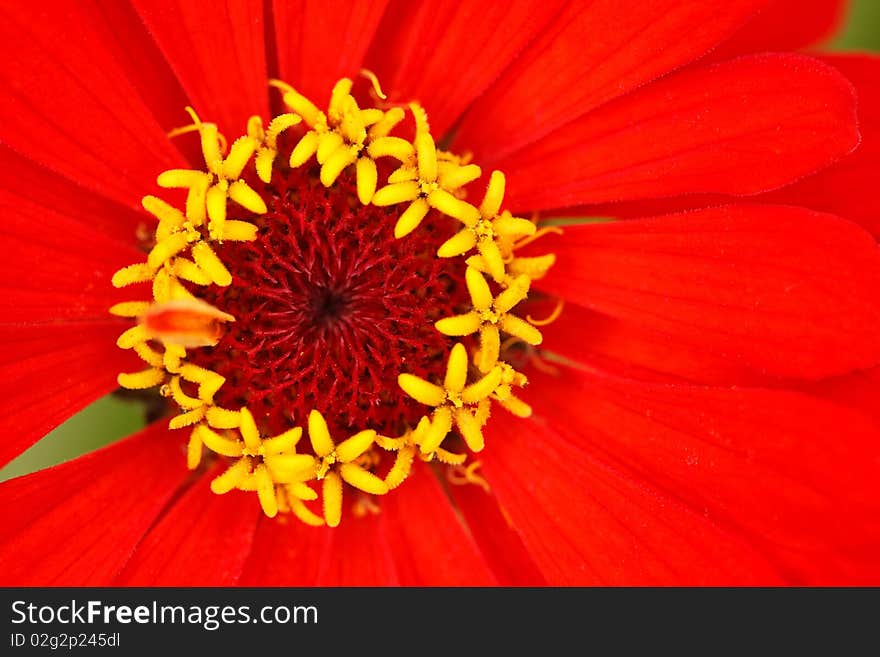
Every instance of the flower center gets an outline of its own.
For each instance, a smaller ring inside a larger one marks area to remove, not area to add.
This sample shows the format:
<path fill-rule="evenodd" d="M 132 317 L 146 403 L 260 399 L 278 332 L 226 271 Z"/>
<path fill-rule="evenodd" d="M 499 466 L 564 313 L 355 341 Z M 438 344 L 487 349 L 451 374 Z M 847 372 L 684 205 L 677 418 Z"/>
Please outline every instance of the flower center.
<path fill-rule="evenodd" d="M 400 241 L 392 236 L 397 214 L 391 209 L 358 203 L 355 179 L 346 172 L 328 189 L 319 183 L 316 168 L 306 167 L 277 171 L 268 185 L 258 180 L 252 185 L 267 205 L 267 213 L 253 220 L 259 231 L 253 242 L 225 242 L 215 250 L 234 276 L 231 286 L 204 289 L 201 298 L 235 317 L 213 349 L 194 352 L 189 360 L 226 378 L 214 401 L 225 409 L 247 406 L 264 428 L 272 434 L 305 422 L 312 408 L 321 411 L 334 431 L 349 434 L 366 428 L 394 436 L 419 423 L 423 407 L 395 384 L 403 362 L 413 374 L 432 379 L 442 378 L 446 356 L 455 340 L 438 332 L 432 325 L 442 318 L 468 309 L 467 289 L 460 283 L 464 268 L 459 260 L 436 258 L 436 233 L 453 231 L 455 222 L 441 215 L 428 216 L 423 229 Z"/>
<path fill-rule="evenodd" d="M 198 132 L 205 161 L 204 170 L 171 170 L 158 175 L 159 186 L 186 190 L 185 207 L 177 207 L 155 196 L 144 196 L 143 207 L 159 221 L 146 261 L 122 269 L 112 277 L 115 287 L 149 283 L 151 298 L 117 304 L 110 312 L 138 320 L 116 342 L 121 348 L 134 350 L 148 367 L 140 372 L 119 374 L 119 385 L 136 390 L 157 386 L 174 411 L 170 428 L 189 428 L 187 463 L 194 470 L 206 459 L 223 461 L 227 467 L 210 485 L 217 495 L 236 489 L 255 492 L 267 516 L 289 511 L 308 525 L 339 525 L 345 489 L 356 494 L 354 511 L 380 508 L 371 500 L 405 483 L 416 457 L 448 466 L 450 482 L 485 485 L 463 448 L 475 454 L 485 447 L 483 431 L 493 405 L 524 418 L 532 411 L 514 392 L 528 381 L 509 361 L 506 346 L 516 343 L 532 348 L 543 341 L 537 322 L 515 309 L 528 298 L 532 281 L 546 274 L 555 257 L 517 257 L 516 249 L 542 235 L 533 222 L 502 211 L 505 177 L 493 171 L 479 206 L 467 202 L 467 187 L 483 175 L 479 167 L 436 147 L 425 112 L 419 105 L 361 108 L 352 93 L 352 81 L 343 78 L 333 89 L 326 114 L 287 84 L 273 80 L 288 110 L 267 124 L 253 116 L 244 135 L 230 143 L 188 108 L 194 124 L 171 133 Z M 415 129 L 410 139 L 400 127 L 409 112 Z M 309 504 L 321 497 L 320 514 Z"/>

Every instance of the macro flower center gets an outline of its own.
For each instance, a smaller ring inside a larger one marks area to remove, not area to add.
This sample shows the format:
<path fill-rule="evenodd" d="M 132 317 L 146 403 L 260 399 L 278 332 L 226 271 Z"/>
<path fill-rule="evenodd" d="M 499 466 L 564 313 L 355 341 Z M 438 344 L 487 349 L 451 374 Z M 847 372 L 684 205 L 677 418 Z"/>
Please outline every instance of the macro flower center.
<path fill-rule="evenodd" d="M 266 516 L 289 512 L 308 525 L 339 525 L 345 499 L 352 499 L 354 516 L 382 508 L 373 501 L 405 483 L 417 458 L 446 469 L 450 482 L 484 484 L 471 457 L 485 447 L 484 429 L 495 407 L 524 418 L 532 411 L 516 394 L 528 381 L 507 359 L 513 344 L 531 349 L 541 343 L 540 323 L 517 309 L 529 297 L 532 281 L 544 276 L 555 256 L 519 257 L 516 249 L 542 235 L 534 223 L 502 209 L 506 177 L 499 171 L 491 172 L 479 205 L 468 200 L 483 171 L 464 157 L 438 149 L 423 108 L 416 103 L 362 108 L 352 93 L 353 81 L 344 78 L 333 87 L 326 113 L 286 83 L 272 80 L 288 110 L 267 122 L 252 116 L 243 135 L 231 142 L 189 108 L 192 124 L 172 131 L 171 136 L 198 132 L 205 168 L 160 172 L 158 186 L 186 192 L 180 208 L 157 196 L 145 196 L 141 204 L 159 221 L 145 261 L 123 268 L 112 277 L 115 287 L 148 284 L 149 298 L 117 304 L 110 312 L 137 322 L 118 338 L 118 347 L 133 350 L 148 366 L 143 371 L 119 374 L 119 385 L 133 389 L 157 388 L 169 403 L 171 429 L 188 429 L 187 466 L 217 468 L 211 487 L 215 493 L 255 492 Z M 371 74 L 376 99 L 385 98 Z"/>
<path fill-rule="evenodd" d="M 401 241 L 392 236 L 397 214 L 391 209 L 358 203 L 354 178 L 346 171 L 330 189 L 319 184 L 317 166 L 277 171 L 270 183 L 251 183 L 267 205 L 267 213 L 255 219 L 258 235 L 253 242 L 225 242 L 215 250 L 234 276 L 231 286 L 204 289 L 200 298 L 234 316 L 215 347 L 194 352 L 191 361 L 223 376 L 227 381 L 214 398 L 224 408 L 247 406 L 269 432 L 276 433 L 305 420 L 313 407 L 322 413 L 335 431 L 351 433 L 364 428 L 395 436 L 418 423 L 424 408 L 396 385 L 402 362 L 413 373 L 428 379 L 442 377 L 446 355 L 455 341 L 434 329 L 435 321 L 468 309 L 467 289 L 459 283 L 465 270 L 458 260 L 436 258 L 436 233 L 454 229 L 454 222 L 443 216 L 427 217 L 423 228 Z"/>

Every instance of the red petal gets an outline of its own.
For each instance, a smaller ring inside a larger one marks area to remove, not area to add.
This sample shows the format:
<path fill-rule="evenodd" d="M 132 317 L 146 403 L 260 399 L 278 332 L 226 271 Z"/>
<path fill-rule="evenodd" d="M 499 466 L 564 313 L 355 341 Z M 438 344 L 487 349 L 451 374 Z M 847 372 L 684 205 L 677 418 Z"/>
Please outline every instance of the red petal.
<path fill-rule="evenodd" d="M 214 467 L 193 484 L 191 488 L 166 511 L 157 525 L 150 530 L 139 545 L 121 573 L 112 584 L 116 586 L 231 586 L 238 580 L 245 560 L 248 556 L 261 509 L 254 493 L 236 493 L 217 495 L 210 491 L 210 481 L 222 471 L 223 467 Z"/>
<path fill-rule="evenodd" d="M 136 371 L 145 367 L 131 354 L 115 347 L 115 339 L 126 328 L 118 323 L 109 322 L 48 324 L 24 327 L 20 325 L 0 326 L 0 414 L 0 434 L 4 437 L 0 447 L 0 465 L 4 464 L 22 452 L 65 420 L 94 401 L 117 388 L 116 377 L 120 371 Z"/>
<path fill-rule="evenodd" d="M 806 392 L 858 410 L 876 420 L 880 418 L 880 367 L 874 367 L 869 369 L 852 373 L 845 375 L 806 384 L 803 388 Z"/>
<path fill-rule="evenodd" d="M 764 55 L 688 70 L 663 79 L 599 109 L 495 164 L 508 174 L 509 205 L 518 209 L 539 209 L 701 192 L 752 194 L 773 189 L 819 169 L 851 151 L 858 143 L 853 88 L 837 71 L 813 59 L 795 55 Z"/>
<path fill-rule="evenodd" d="M 5 253 L 0 265 L 4 294 L 1 304 L 4 322 L 57 321 L 61 319 L 108 318 L 107 310 L 116 301 L 131 297 L 132 291 L 114 290 L 110 282 L 113 273 L 123 266 L 144 260 L 144 254 L 136 249 L 135 229 L 139 216 L 114 203 L 98 197 L 28 162 L 4 148 L 0 148 L 0 170 L 8 183 L 0 192 L 0 209 L 5 220 L 0 231 L 4 239 Z"/>
<path fill-rule="evenodd" d="M 130 254 L 135 252 L 137 225 L 145 220 L 145 213 L 137 212 L 86 189 L 15 152 L 7 146 L 0 144 L 0 173 L 3 177 L 4 185 L 0 192 L 0 207 L 7 222 L 19 212 L 18 204 L 23 203 L 29 208 L 42 208 L 41 212 L 49 211 L 56 217 L 64 216 L 83 225 L 78 230 L 91 229 L 93 238 L 115 239 L 121 248 Z M 67 225 L 47 226 L 41 219 L 42 230 L 36 231 L 31 227 L 31 235 L 45 233 L 49 230 L 63 231 Z"/>
<path fill-rule="evenodd" d="M 448 492 L 466 522 L 470 531 L 481 550 L 488 564 L 502 586 L 547 586 L 547 581 L 526 548 L 521 537 L 511 523 L 495 496 L 474 485 L 448 486 Z"/>
<path fill-rule="evenodd" d="M 337 529 L 310 528 L 291 518 L 260 522 L 251 556 L 245 568 L 240 584 L 248 586 L 439 586 L 490 585 L 496 582 L 474 541 L 467 533 L 428 467 L 418 467 L 402 487 L 377 500 L 381 508 L 379 515 L 362 518 L 346 516 Z"/>
<path fill-rule="evenodd" d="M 831 37 L 843 22 L 848 4 L 847 0 L 774 0 L 711 55 L 712 59 L 724 59 L 743 54 L 768 51 L 782 51 L 795 50 L 820 43 Z"/>
<path fill-rule="evenodd" d="M 418 467 L 400 488 L 388 494 L 382 501 L 382 508 L 396 569 L 402 586 L 490 586 L 497 582 L 474 540 L 467 532 L 435 477 L 428 467 Z"/>
<path fill-rule="evenodd" d="M 260 518 L 250 556 L 244 566 L 239 585 L 246 586 L 313 586 L 317 584 L 323 561 L 332 557 L 329 547 L 332 530 L 308 527 L 295 518 L 282 513 L 274 519 Z M 373 547 L 373 543 L 365 542 L 366 546 Z M 356 558 L 359 552 L 352 554 Z"/>
<path fill-rule="evenodd" d="M 187 93 L 194 108 L 202 120 L 217 123 L 230 140 L 245 133 L 248 118 L 254 114 L 268 118 L 268 93 L 262 0 L 242 0 L 218 2 L 211 0 L 133 0 L 135 6 Z M 180 125 L 186 124 L 188 120 L 181 107 Z"/>
<path fill-rule="evenodd" d="M 62 6 L 42 6 L 29 3 L 4 3 L 0 13 L 0 82 L 5 90 L 5 100 L 0 106 L 0 140 L 32 159 L 91 189 L 131 207 L 139 207 L 140 196 L 154 188 L 157 173 L 164 169 L 182 166 L 183 162 L 129 76 L 130 61 L 118 57 L 119 43 L 107 38 L 110 28 L 100 11 L 88 3 L 70 2 Z M 129 23 L 121 24 L 122 34 L 131 33 Z M 75 40 L 70 38 L 72 28 L 76 34 Z M 140 49 L 136 38 L 132 48 Z"/>
<path fill-rule="evenodd" d="M 321 106 L 329 99 L 331 88 L 341 77 L 357 77 L 369 45 L 377 28 L 388 0 L 370 0 L 354 3 L 344 0 L 304 0 L 296 2 L 273 0 L 273 14 L 278 54 L 279 77 Z"/>
<path fill-rule="evenodd" d="M 132 437 L 70 462 L 0 484 L 0 505 L 8 510 L 0 527 L 0 560 L 4 565 L 0 575 L 4 586 L 105 586 L 121 569 L 137 544 L 186 477 L 185 458 L 181 448 L 179 433 L 170 433 L 162 421 Z"/>
<path fill-rule="evenodd" d="M 604 376 L 570 371 L 558 379 L 536 374 L 530 388 L 538 417 L 528 432 L 499 429 L 499 439 L 486 441 L 497 452 L 505 471 L 491 480 L 502 502 L 516 491 L 529 485 L 520 498 L 548 489 L 553 495 L 538 498 L 560 520 L 566 520 L 566 531 L 588 548 L 590 541 L 603 541 L 602 526 L 571 523 L 572 509 L 588 504 L 598 489 L 577 479 L 584 456 L 607 459 L 642 482 L 641 487 L 668 495 L 695 511 L 703 522 L 746 539 L 776 565 L 777 571 L 792 583 L 817 584 L 873 583 L 880 581 L 880 503 L 876 483 L 880 468 L 877 446 L 880 429 L 860 413 L 798 393 L 755 389 L 720 389 L 642 384 Z M 645 537 L 650 547 L 662 551 L 684 568 L 685 581 L 694 579 L 688 553 L 677 556 L 662 534 Z M 545 473 L 547 462 L 560 464 L 559 483 L 552 487 L 553 476 L 522 478 L 520 485 L 505 479 L 537 462 Z M 687 530 L 685 535 L 709 560 L 724 547 Z M 727 567 L 737 566 L 760 581 L 769 577 L 752 569 L 760 564 L 747 555 L 733 557 Z M 525 532 L 537 510 L 522 524 L 516 507 L 507 505 L 516 525 Z M 715 580 L 734 582 L 736 577 L 722 569 Z M 581 504 L 570 498 L 577 490 L 583 491 Z M 642 532 L 639 524 L 625 523 L 627 530 Z M 616 509 L 614 498 L 598 502 Z M 584 556 L 590 560 L 603 558 L 585 550 Z M 565 469 L 574 470 L 566 479 Z"/>
<path fill-rule="evenodd" d="M 652 330 L 629 321 L 624 321 L 589 310 L 575 303 L 567 302 L 558 321 L 540 329 L 544 337 L 543 346 L 553 352 L 580 363 L 630 378 L 646 381 L 678 381 L 687 380 L 704 383 L 727 385 L 765 385 L 771 378 L 747 367 L 734 353 L 688 342 L 670 334 Z"/>
<path fill-rule="evenodd" d="M 456 139 L 457 148 L 474 150 L 481 164 L 489 158 L 494 161 L 541 138 L 603 103 L 620 96 L 697 58 L 734 31 L 763 4 L 763 0 L 739 0 L 720 3 L 701 0 L 641 0 L 634 2 L 599 0 L 594 2 L 569 4 L 473 106 L 463 121 Z"/>
<path fill-rule="evenodd" d="M 769 202 L 792 203 L 839 215 L 858 222 L 880 237 L 880 196 L 877 192 L 878 166 L 880 157 L 880 57 L 873 55 L 839 55 L 821 58 L 841 71 L 855 86 L 858 97 L 859 129 L 863 138 L 860 145 L 852 154 L 816 174 L 767 196 Z"/>
<path fill-rule="evenodd" d="M 117 387 L 116 376 L 120 371 L 140 369 L 139 360 L 115 347 L 116 339 L 131 323 L 110 317 L 108 309 L 116 301 L 131 297 L 132 291 L 113 290 L 109 280 L 117 268 L 145 258 L 135 247 L 134 231 L 139 218 L 136 213 L 71 183 L 4 148 L 0 148 L 0 166 L 5 184 L 0 191 L 0 211 L 5 219 L 0 233 L 6 250 L 0 264 L 3 292 L 0 304 L 0 375 L 4 383 L 0 385 L 0 431 L 6 436 L 0 454 L 0 462 L 6 462 L 78 410 Z"/>
<path fill-rule="evenodd" d="M 542 385 L 538 417 L 525 423 L 499 411 L 488 426 L 484 469 L 492 487 L 550 585 L 671 585 L 773 584 L 779 581 L 769 563 L 743 540 L 677 499 L 676 490 L 650 484 L 637 472 L 616 462 L 601 446 L 605 431 L 613 433 L 627 429 L 601 423 L 604 417 L 565 425 L 571 414 L 570 406 L 584 407 L 589 402 L 579 390 L 574 398 L 572 386 L 546 385 L 543 379 L 532 384 L 532 398 L 537 400 L 537 386 Z M 551 392 L 573 403 L 560 410 L 547 404 Z"/>
<path fill-rule="evenodd" d="M 525 0 L 514 3 L 489 3 L 479 0 L 464 0 L 453 3 L 415 3 L 404 0 L 392 0 L 378 31 L 367 60 L 369 66 L 377 75 L 392 99 L 404 102 L 416 99 L 424 105 L 429 115 L 433 134 L 438 137 L 442 136 L 469 104 L 493 82 L 516 56 L 547 24 L 560 10 L 560 0 Z"/>
<path fill-rule="evenodd" d="M 815 378 L 846 372 L 880 362 L 880 336 L 875 329 L 880 321 L 880 252 L 872 237 L 854 224 L 832 216 L 786 206 L 730 206 L 652 219 L 567 227 L 564 238 L 548 238 L 540 244 L 543 250 L 556 251 L 558 261 L 540 287 L 584 306 L 672 337 L 677 341 L 723 355 L 724 359 L 770 375 Z"/>

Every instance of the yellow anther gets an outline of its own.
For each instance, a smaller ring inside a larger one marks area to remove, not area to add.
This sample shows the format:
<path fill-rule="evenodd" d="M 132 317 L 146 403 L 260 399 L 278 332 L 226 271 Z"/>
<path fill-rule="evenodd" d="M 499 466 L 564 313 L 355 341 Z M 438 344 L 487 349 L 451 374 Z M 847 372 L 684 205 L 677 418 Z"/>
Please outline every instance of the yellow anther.
<path fill-rule="evenodd" d="M 277 140 L 281 133 L 293 126 L 301 123 L 301 118 L 295 114 L 289 113 L 285 113 L 275 117 L 270 123 L 266 132 L 265 138 L 268 146 L 274 149 L 277 144 Z"/>
<path fill-rule="evenodd" d="M 329 102 L 327 115 L 330 121 L 334 124 L 341 122 L 350 94 L 353 84 L 352 80 L 347 78 L 341 78 L 334 86 L 331 92 L 331 97 Z"/>
<path fill-rule="evenodd" d="M 227 181 L 221 180 L 216 184 L 211 186 L 208 190 L 206 196 L 206 203 L 207 215 L 209 219 L 209 232 L 211 240 L 222 241 L 225 227 L 227 208 L 227 197 L 229 190 L 229 185 Z"/>
<path fill-rule="evenodd" d="M 428 202 L 422 198 L 416 198 L 400 216 L 394 228 L 394 234 L 395 238 L 399 239 L 407 235 L 417 228 L 427 214 L 430 208 Z"/>
<path fill-rule="evenodd" d="M 411 143 L 399 137 L 387 136 L 383 136 L 371 141 L 367 148 L 367 152 L 371 158 L 387 157 L 391 157 L 402 162 L 407 162 L 413 157 L 414 149 Z"/>
<path fill-rule="evenodd" d="M 192 255 L 196 263 L 211 279 L 216 284 L 222 287 L 230 285 L 232 281 L 232 277 L 230 273 L 207 243 L 203 242 L 199 242 L 192 246 Z"/>
<path fill-rule="evenodd" d="M 258 151 L 255 160 L 255 166 L 258 176 L 263 182 L 268 183 L 271 181 L 272 173 L 272 168 L 278 152 L 273 149 L 265 148 Z"/>
<path fill-rule="evenodd" d="M 440 168 L 439 179 L 440 184 L 442 188 L 456 190 L 479 178 L 482 173 L 480 167 L 474 164 L 470 164 L 465 166 L 460 166 L 454 165 Z"/>
<path fill-rule="evenodd" d="M 507 265 L 508 275 L 515 276 L 526 273 L 533 281 L 544 277 L 555 262 L 555 254 L 546 254 L 546 255 L 534 257 L 514 257 Z"/>
<path fill-rule="evenodd" d="M 121 387 L 134 390 L 141 389 L 145 389 L 159 385 L 165 380 L 165 374 L 164 370 L 155 368 L 150 368 L 136 373 L 120 373 L 117 378 L 117 382 Z"/>
<path fill-rule="evenodd" d="M 475 207 L 464 201 L 458 199 L 449 192 L 442 189 L 439 189 L 430 193 L 427 198 L 428 202 L 430 206 L 445 214 L 462 222 L 468 224 L 475 222 L 479 219 L 479 211 Z"/>
<path fill-rule="evenodd" d="M 243 456 L 243 442 L 226 438 L 204 425 L 199 425 L 197 429 L 200 438 L 203 444 L 209 449 L 222 456 L 235 457 Z"/>
<path fill-rule="evenodd" d="M 389 135 L 392 130 L 405 118 L 405 113 L 403 109 L 399 107 L 392 107 L 381 116 L 376 122 L 372 124 L 368 131 L 368 138 L 372 141 L 380 139 Z M 414 155 L 414 150 L 410 144 L 410 156 Z"/>
<path fill-rule="evenodd" d="M 416 181 L 418 180 L 418 173 L 415 168 L 407 166 L 401 166 L 389 175 L 387 181 L 389 185 L 396 184 L 401 182 Z M 416 184 L 417 192 L 419 188 L 418 184 Z"/>
<path fill-rule="evenodd" d="M 420 193 L 419 187 L 416 182 L 408 181 L 388 185 L 376 191 L 375 195 L 372 201 L 374 205 L 381 206 L 390 206 L 417 199 Z"/>
<path fill-rule="evenodd" d="M 482 202 L 479 209 L 481 215 L 485 218 L 490 218 L 495 217 L 499 213 L 505 192 L 505 188 L 506 180 L 504 174 L 500 171 L 496 170 L 492 172 L 488 186 Z"/>
<path fill-rule="evenodd" d="M 476 382 L 468 386 L 462 391 L 461 396 L 462 401 L 467 404 L 475 404 L 489 396 L 500 384 L 502 372 L 500 368 L 496 367 Z"/>
<path fill-rule="evenodd" d="M 275 491 L 275 485 L 271 478 L 267 468 L 264 464 L 260 464 L 256 468 L 254 473 L 257 486 L 257 493 L 260 504 L 266 516 L 272 518 L 276 516 L 278 511 L 277 499 Z"/>
<path fill-rule="evenodd" d="M 312 129 L 327 130 L 327 117 L 309 100 L 291 88 L 288 92 L 283 95 L 283 101 L 292 112 L 300 116 L 305 123 Z"/>
<path fill-rule="evenodd" d="M 239 411 L 226 409 L 215 406 L 211 406 L 206 413 L 206 420 L 211 427 L 218 429 L 237 429 L 241 421 L 241 416 Z"/>
<path fill-rule="evenodd" d="M 424 454 L 432 453 L 437 449 L 452 429 L 453 421 L 452 410 L 446 406 L 438 406 L 433 413 L 430 425 L 423 435 L 420 445 L 420 451 Z"/>
<path fill-rule="evenodd" d="M 454 421 L 466 443 L 469 449 L 474 452 L 479 452 L 484 448 L 485 444 L 482 432 L 482 426 L 470 411 L 464 408 L 459 408 L 454 413 Z"/>
<path fill-rule="evenodd" d="M 200 226 L 204 224 L 207 218 L 207 193 L 210 186 L 212 178 L 210 175 L 198 172 L 199 176 L 189 188 L 186 201 L 185 212 L 188 221 L 194 226 Z"/>
<path fill-rule="evenodd" d="M 386 475 L 384 481 L 389 490 L 396 488 L 404 482 L 411 472 L 413 462 L 416 452 L 415 446 L 403 446 L 397 452 L 394 463 L 389 471 Z"/>
<path fill-rule="evenodd" d="M 388 485 L 380 478 L 359 466 L 352 463 L 342 463 L 339 467 L 339 473 L 343 480 L 350 485 L 364 492 L 376 495 L 383 495 L 387 493 L 389 489 Z"/>
<path fill-rule="evenodd" d="M 268 211 L 265 203 L 259 195 L 242 180 L 238 180 L 229 185 L 229 197 L 234 201 L 246 209 L 256 214 L 264 214 Z"/>
<path fill-rule="evenodd" d="M 375 430 L 365 430 L 356 434 L 339 444 L 335 449 L 338 460 L 344 463 L 348 463 L 352 462 L 368 450 L 375 440 L 376 434 Z"/>
<path fill-rule="evenodd" d="M 164 359 L 163 354 L 154 349 L 145 343 L 142 343 L 134 345 L 133 349 L 136 354 L 149 365 L 153 367 L 161 368 L 164 363 Z"/>
<path fill-rule="evenodd" d="M 132 349 L 137 343 L 142 343 L 150 339 L 150 335 L 143 325 L 137 325 L 128 329 L 119 336 L 116 343 L 119 348 L 126 349 Z"/>
<path fill-rule="evenodd" d="M 476 364 L 480 372 L 487 373 L 495 366 L 498 361 L 500 353 L 500 333 L 496 326 L 489 324 L 484 324 L 480 330 L 480 343 L 479 358 Z"/>
<path fill-rule="evenodd" d="M 137 263 L 123 268 L 114 273 L 111 281 L 114 287 L 119 288 L 133 284 L 152 280 L 155 271 L 146 263 Z"/>
<path fill-rule="evenodd" d="M 430 406 L 438 406 L 444 402 L 446 398 L 446 394 L 443 388 L 410 374 L 403 373 L 398 376 L 398 384 L 409 396 L 423 404 Z"/>
<path fill-rule="evenodd" d="M 185 215 L 178 209 L 172 206 L 165 201 L 155 196 L 147 195 L 142 198 L 142 205 L 145 210 L 153 215 L 162 223 L 175 228 L 182 226 L 186 219 Z"/>
<path fill-rule="evenodd" d="M 452 349 L 448 360 L 447 369 L 444 381 L 444 386 L 447 396 L 453 395 L 455 398 L 464 388 L 467 380 L 468 368 L 468 358 L 467 351 L 461 343 L 457 343 Z"/>
<path fill-rule="evenodd" d="M 325 522 L 330 527 L 337 527 L 341 520 L 343 487 L 341 475 L 331 471 L 324 477 L 322 493 L 323 499 L 323 509 Z"/>
<path fill-rule="evenodd" d="M 204 172 L 193 170 L 174 169 L 168 170 L 160 174 L 157 178 L 157 183 L 160 187 L 167 188 L 192 188 L 198 183 L 206 180 L 210 181 L 210 176 Z"/>
<path fill-rule="evenodd" d="M 185 364 L 180 369 L 180 374 L 183 379 L 198 384 L 198 395 L 201 400 L 209 404 L 212 403 L 213 396 L 225 382 L 225 378 L 218 374 L 210 370 L 205 369 L 192 364 Z"/>
<path fill-rule="evenodd" d="M 235 180 L 239 178 L 247 164 L 259 145 L 257 141 L 251 137 L 246 136 L 242 136 L 233 143 L 228 155 L 223 162 L 222 169 L 222 178 L 229 180 Z"/>
<path fill-rule="evenodd" d="M 308 418 L 308 428 L 309 438 L 316 455 L 322 458 L 330 455 L 333 451 L 335 447 L 325 420 L 320 412 L 316 410 L 312 410 Z"/>
<path fill-rule="evenodd" d="M 507 313 L 511 310 L 518 304 L 527 298 L 530 286 L 530 279 L 526 275 L 521 275 L 512 281 L 506 290 L 502 291 L 495 299 L 493 303 L 493 308 L 496 313 L 502 314 Z"/>
<path fill-rule="evenodd" d="M 250 473 L 250 462 L 246 459 L 240 459 L 228 468 L 220 475 L 213 479 L 210 485 L 211 490 L 216 494 L 224 494 L 238 487 L 246 478 Z"/>
<path fill-rule="evenodd" d="M 191 432 L 187 447 L 187 468 L 190 470 L 194 470 L 200 465 L 203 449 L 203 445 L 197 427 Z"/>
<path fill-rule="evenodd" d="M 432 454 L 440 462 L 449 465 L 459 465 L 465 462 L 467 458 L 467 454 L 463 453 L 454 453 L 438 447 Z"/>
<path fill-rule="evenodd" d="M 150 302 L 134 301 L 129 302 L 123 302 L 115 304 L 109 309 L 110 313 L 116 316 L 130 318 L 141 317 L 150 307 Z"/>
<path fill-rule="evenodd" d="M 284 486 L 284 490 L 291 496 L 301 500 L 312 501 L 318 499 L 318 494 L 306 484 L 302 482 L 293 482 Z"/>
<path fill-rule="evenodd" d="M 205 407 L 199 407 L 176 416 L 169 421 L 169 429 L 178 429 L 193 425 L 201 421 L 205 415 Z"/>
<path fill-rule="evenodd" d="M 172 399 L 183 409 L 193 409 L 203 406 L 204 403 L 201 399 L 195 398 L 185 394 L 182 389 L 180 383 L 180 376 L 173 376 L 169 384 L 169 388 Z"/>
<path fill-rule="evenodd" d="M 261 122 L 259 131 L 255 130 L 253 136 L 260 142 L 265 141 L 265 145 L 258 150 L 255 161 L 258 177 L 264 182 L 268 183 L 271 179 L 272 166 L 277 155 L 277 140 L 281 133 L 293 126 L 301 123 L 301 118 L 294 113 L 284 113 L 274 118 L 270 123 L 267 130 L 263 134 Z"/>
<path fill-rule="evenodd" d="M 240 409 L 240 420 L 239 431 L 245 445 L 245 451 L 251 455 L 259 455 L 260 449 L 262 443 L 259 432 L 252 414 L 245 406 Z"/>
<path fill-rule="evenodd" d="M 149 254 L 147 263 L 151 269 L 157 269 L 163 264 L 186 248 L 189 244 L 188 235 L 185 233 L 173 233 L 168 237 L 155 245 Z"/>
<path fill-rule="evenodd" d="M 289 160 L 289 167 L 296 168 L 302 165 L 312 157 L 317 151 L 319 140 L 318 134 L 312 131 L 310 131 L 303 136 L 292 151 Z"/>
<path fill-rule="evenodd" d="M 509 334 L 520 338 L 524 341 L 533 346 L 541 344 L 543 337 L 539 330 L 524 320 L 513 315 L 505 314 L 498 323 L 500 329 Z"/>
<path fill-rule="evenodd" d="M 340 145 L 326 160 L 322 166 L 320 172 L 320 180 L 325 187 L 329 187 L 333 185 L 344 169 L 357 161 L 357 153 L 345 145 Z"/>
<path fill-rule="evenodd" d="M 473 268 L 468 266 L 465 273 L 466 284 L 473 306 L 476 310 L 481 312 L 488 309 L 492 306 L 493 299 L 490 287 L 481 273 Z"/>
<path fill-rule="evenodd" d="M 357 160 L 356 170 L 357 190 L 359 201 L 364 205 L 371 203 L 377 187 L 378 175 L 378 171 L 375 162 L 369 158 L 363 157 Z"/>
<path fill-rule="evenodd" d="M 200 285 L 205 286 L 210 284 L 211 280 L 204 271 L 203 271 L 192 261 L 182 257 L 175 257 L 171 267 L 172 274 L 178 278 Z"/>

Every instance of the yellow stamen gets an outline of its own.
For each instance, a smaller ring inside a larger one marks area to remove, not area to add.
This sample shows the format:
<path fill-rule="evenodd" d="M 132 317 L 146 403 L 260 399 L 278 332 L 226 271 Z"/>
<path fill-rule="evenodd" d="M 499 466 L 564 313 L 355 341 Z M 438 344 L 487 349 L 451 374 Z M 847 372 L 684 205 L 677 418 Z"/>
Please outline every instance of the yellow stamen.
<path fill-rule="evenodd" d="M 360 69 L 360 75 L 367 78 L 371 83 L 374 92 L 378 98 L 385 100 L 387 97 L 382 91 L 380 84 L 377 77 L 371 70 L 364 68 Z"/>

